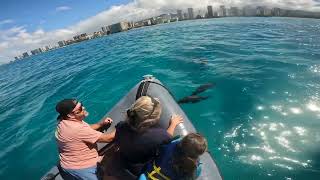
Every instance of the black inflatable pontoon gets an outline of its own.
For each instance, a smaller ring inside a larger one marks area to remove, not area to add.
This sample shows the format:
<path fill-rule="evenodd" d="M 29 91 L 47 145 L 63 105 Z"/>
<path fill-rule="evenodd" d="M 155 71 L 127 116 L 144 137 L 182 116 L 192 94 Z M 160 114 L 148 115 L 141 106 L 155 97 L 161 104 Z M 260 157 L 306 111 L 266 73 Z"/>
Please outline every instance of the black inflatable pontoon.
<path fill-rule="evenodd" d="M 114 130 L 114 126 L 120 121 L 124 120 L 126 117 L 126 110 L 133 104 L 137 97 L 139 97 L 142 95 L 147 95 L 158 98 L 162 105 L 162 112 L 161 116 L 160 123 L 163 128 L 168 128 L 169 122 L 171 115 L 176 114 L 182 115 L 184 119 L 184 123 L 178 125 L 176 129 L 174 134 L 183 136 L 191 132 L 197 132 L 191 122 L 177 103 L 170 93 L 162 83 L 151 75 L 146 75 L 142 81 L 138 83 L 135 87 L 131 89 L 129 93 L 118 102 L 105 116 L 111 117 L 114 121 L 111 127 L 106 131 L 110 131 Z M 210 154 L 207 152 L 200 157 L 200 161 L 202 162 L 202 168 L 200 176 L 196 179 L 201 180 L 222 180 L 222 177 L 217 166 L 214 161 Z M 55 166 L 40 179 L 43 180 L 63 180 L 63 178 L 61 177 L 57 166 Z M 99 143 L 98 146 L 100 156 L 106 154 L 110 155 L 109 149 L 112 149 L 112 143 L 107 144 Z"/>

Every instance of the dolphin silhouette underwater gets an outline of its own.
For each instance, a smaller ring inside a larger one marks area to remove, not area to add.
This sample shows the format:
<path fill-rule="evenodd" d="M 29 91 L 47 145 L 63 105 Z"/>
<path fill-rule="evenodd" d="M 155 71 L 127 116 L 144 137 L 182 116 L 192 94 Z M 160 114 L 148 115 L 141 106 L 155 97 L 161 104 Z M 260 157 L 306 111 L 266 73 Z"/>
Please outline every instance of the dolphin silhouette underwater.
<path fill-rule="evenodd" d="M 204 84 L 198 87 L 192 94 L 192 95 L 196 95 L 202 92 L 206 91 L 206 90 L 211 88 L 215 86 L 214 85 L 213 83 L 207 83 L 205 84 Z"/>
<path fill-rule="evenodd" d="M 196 103 L 200 101 L 208 99 L 211 96 L 199 96 L 198 94 L 203 92 L 215 86 L 213 83 L 208 83 L 204 84 L 200 86 L 189 96 L 187 96 L 177 101 L 179 103 L 177 104 L 192 103 Z"/>
<path fill-rule="evenodd" d="M 189 103 L 196 103 L 198 102 L 209 98 L 209 96 L 205 96 L 191 95 L 192 96 L 188 96 L 183 98 L 178 101 L 178 104 Z"/>

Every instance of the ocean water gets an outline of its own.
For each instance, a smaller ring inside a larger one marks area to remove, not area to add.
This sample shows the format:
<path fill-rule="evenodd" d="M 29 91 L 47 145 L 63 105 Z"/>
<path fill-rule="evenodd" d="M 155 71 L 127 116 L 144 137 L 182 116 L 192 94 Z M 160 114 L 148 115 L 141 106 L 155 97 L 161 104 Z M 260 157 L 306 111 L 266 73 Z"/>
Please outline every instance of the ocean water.
<path fill-rule="evenodd" d="M 215 87 L 203 93 L 211 98 L 195 104 L 183 104 L 183 108 L 198 130 L 208 139 L 209 148 L 226 180 L 244 179 L 248 180 L 281 179 L 285 180 L 308 179 L 319 179 L 320 173 L 320 20 L 289 18 L 223 18 L 217 19 L 178 22 L 137 29 L 73 45 L 36 56 L 11 64 L 0 66 L 0 126 L 1 130 L 0 153 L 0 179 L 38 179 L 58 161 L 57 151 L 54 136 L 57 115 L 54 109 L 56 102 L 64 98 L 74 97 L 83 101 L 90 114 L 87 121 L 92 123 L 97 121 L 146 74 L 152 74 L 162 81 L 178 99 L 188 95 L 199 85 L 209 82 L 216 83 Z"/>

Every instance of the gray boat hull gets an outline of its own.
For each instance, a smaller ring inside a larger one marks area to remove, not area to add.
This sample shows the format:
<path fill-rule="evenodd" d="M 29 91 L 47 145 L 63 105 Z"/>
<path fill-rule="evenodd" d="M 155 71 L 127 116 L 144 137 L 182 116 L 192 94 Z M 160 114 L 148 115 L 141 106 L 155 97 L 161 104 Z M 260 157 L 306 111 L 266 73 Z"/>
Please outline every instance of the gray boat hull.
<path fill-rule="evenodd" d="M 178 135 L 183 136 L 191 132 L 196 132 L 196 130 L 186 115 L 180 107 L 167 89 L 162 85 L 160 81 L 155 78 L 151 76 L 146 76 L 144 80 L 140 82 L 128 92 L 128 94 L 121 99 L 104 117 L 110 117 L 113 119 L 113 123 L 107 131 L 111 131 L 114 130 L 116 124 L 121 121 L 126 119 L 126 110 L 135 102 L 138 89 L 141 83 L 148 81 L 149 85 L 147 89 L 146 94 L 147 95 L 158 98 L 162 106 L 162 112 L 160 122 L 161 127 L 166 128 L 169 126 L 170 117 L 174 114 L 178 114 L 183 116 L 184 120 L 184 124 L 179 124 L 175 130 L 174 136 Z M 203 180 L 221 180 L 222 177 L 218 168 L 211 155 L 206 152 L 199 158 L 202 163 L 202 168 L 200 176 L 196 179 Z M 45 180 L 51 179 L 58 180 L 63 180 L 59 173 L 57 166 L 55 166 L 44 176 L 40 179 Z M 101 152 L 101 150 L 108 145 L 103 143 L 98 143 L 98 148 Z"/>

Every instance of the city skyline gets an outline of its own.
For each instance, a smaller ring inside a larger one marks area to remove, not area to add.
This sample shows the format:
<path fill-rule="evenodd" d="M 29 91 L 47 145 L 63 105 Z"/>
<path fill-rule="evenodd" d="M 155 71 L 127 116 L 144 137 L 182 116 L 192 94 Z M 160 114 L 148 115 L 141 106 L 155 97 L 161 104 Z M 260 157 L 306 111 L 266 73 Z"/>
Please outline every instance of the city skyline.
<path fill-rule="evenodd" d="M 113 1 L 109 1 L 106 3 L 97 5 L 102 7 L 94 9 L 97 10 L 90 15 L 83 10 L 77 14 L 84 14 L 88 17 L 82 17 L 83 20 L 74 21 L 69 26 L 63 23 L 65 18 L 60 18 L 62 22 L 59 27 L 59 22 L 56 26 L 59 28 L 53 28 L 52 31 L 42 27 L 47 24 L 55 24 L 48 21 L 46 22 L 43 21 L 43 26 L 39 26 L 39 28 L 35 28 L 28 24 L 29 25 L 18 24 L 18 20 L 4 15 L 1 11 L 0 28 L 0 64 L 10 61 L 15 56 L 29 50 L 56 44 L 58 40 L 67 39 L 81 33 L 92 33 L 97 30 L 103 25 L 107 25 L 126 20 L 131 21 L 135 21 L 146 18 L 156 16 L 163 13 L 173 12 L 177 9 L 184 9 L 184 13 L 186 13 L 188 7 L 194 7 L 194 17 L 200 12 L 208 11 L 206 5 L 210 5 L 214 8 L 218 8 L 225 1 L 221 0 L 211 1 L 192 1 L 191 0 L 181 1 L 180 0 L 173 2 L 167 0 L 150 2 L 145 0 L 127 1 Z M 319 0 L 305 0 L 297 2 L 289 0 L 290 1 L 279 1 L 277 8 L 278 7 L 283 7 L 289 4 L 289 9 L 301 9 L 319 11 Z M 55 8 L 56 14 L 62 14 L 64 16 L 76 10 L 74 3 L 70 0 L 69 5 L 60 4 Z M 254 5 L 253 1 L 243 2 L 240 7 L 250 4 Z M 233 1 L 227 1 L 226 7 L 231 7 Z M 261 1 L 260 4 L 271 5 L 266 1 Z M 19 17 L 20 11 L 11 11 Z M 4 13 L 10 11 L 9 7 Z M 42 11 L 41 11 L 42 15 L 46 14 Z"/>
<path fill-rule="evenodd" d="M 162 14 L 158 16 L 145 19 L 134 22 L 130 22 L 126 21 L 120 22 L 114 24 L 100 27 L 102 29 L 91 34 L 83 33 L 75 36 L 71 39 L 58 41 L 55 46 L 48 45 L 44 47 L 34 49 L 30 51 L 31 55 L 27 52 L 22 53 L 22 55 L 15 57 L 15 60 L 18 60 L 26 58 L 32 55 L 36 55 L 53 49 L 60 48 L 73 44 L 111 34 L 129 30 L 135 28 L 139 28 L 144 26 L 148 26 L 185 20 L 189 20 L 209 18 L 238 17 L 291 17 L 314 18 L 320 18 L 320 13 L 315 13 L 307 11 L 282 9 L 277 7 L 269 8 L 271 7 L 261 6 L 254 7 L 250 6 L 246 6 L 242 8 L 235 7 L 231 7 L 227 8 L 223 5 L 217 8 L 213 8 L 211 5 L 207 5 L 207 10 L 204 14 L 199 11 L 199 13 L 194 13 L 193 7 L 187 8 L 186 12 L 180 9 L 177 10 L 176 14 L 172 13 Z"/>

